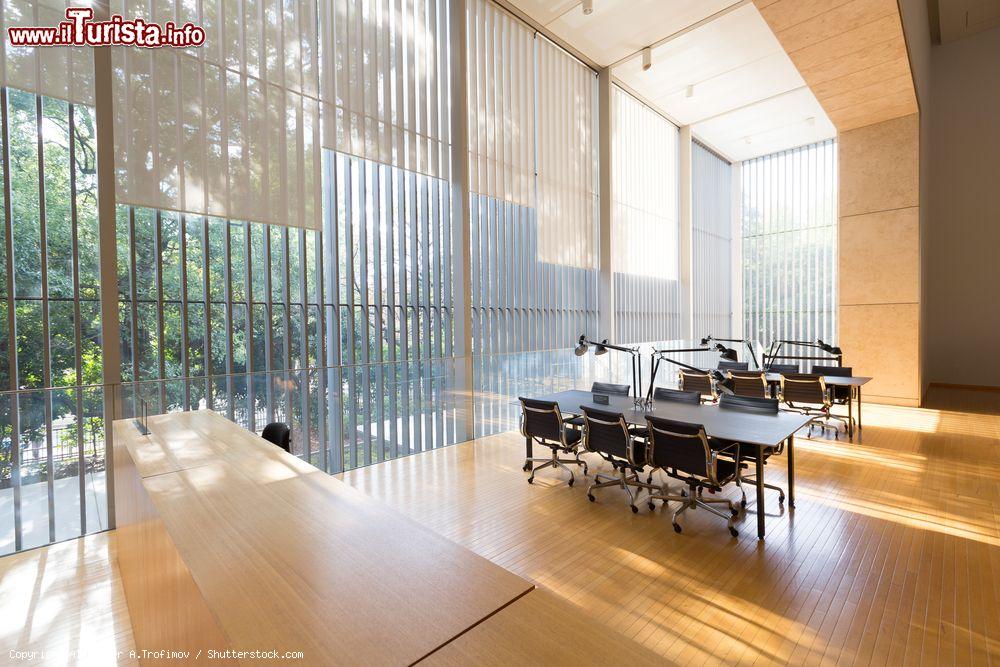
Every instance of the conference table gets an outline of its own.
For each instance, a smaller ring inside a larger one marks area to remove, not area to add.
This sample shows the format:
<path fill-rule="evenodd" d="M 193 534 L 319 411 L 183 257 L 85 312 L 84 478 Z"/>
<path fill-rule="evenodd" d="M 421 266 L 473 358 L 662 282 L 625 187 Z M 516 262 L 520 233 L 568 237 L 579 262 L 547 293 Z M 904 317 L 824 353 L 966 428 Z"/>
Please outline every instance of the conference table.
<path fill-rule="evenodd" d="M 854 432 L 853 405 L 855 400 L 857 404 L 857 428 L 860 439 L 862 427 L 861 418 L 861 387 L 873 379 L 865 376 L 840 376 L 824 375 L 823 379 L 828 389 L 838 387 L 848 387 L 851 391 L 851 398 L 847 401 L 848 411 L 848 432 L 849 438 L 853 439 Z M 781 373 L 765 373 L 765 379 L 771 387 L 780 385 Z"/>
<path fill-rule="evenodd" d="M 594 393 L 588 391 L 571 390 L 530 398 L 558 403 L 561 412 L 568 415 L 580 415 L 584 407 L 622 413 L 626 422 L 632 425 L 646 426 L 646 415 L 703 425 L 708 436 L 738 442 L 742 446 L 752 446 L 755 451 L 755 472 L 757 481 L 756 494 L 757 534 L 759 539 L 764 539 L 766 532 L 764 506 L 764 449 L 786 442 L 788 489 L 788 502 L 790 509 L 795 507 L 794 482 L 794 434 L 810 422 L 811 417 L 791 412 L 779 412 L 775 414 L 766 414 L 704 404 L 697 405 L 670 401 L 653 401 L 649 409 L 636 408 L 632 396 L 609 396 L 609 405 L 600 405 L 593 402 Z M 525 438 L 526 458 L 524 467 L 526 471 L 531 469 L 530 460 L 533 456 L 532 438 Z"/>

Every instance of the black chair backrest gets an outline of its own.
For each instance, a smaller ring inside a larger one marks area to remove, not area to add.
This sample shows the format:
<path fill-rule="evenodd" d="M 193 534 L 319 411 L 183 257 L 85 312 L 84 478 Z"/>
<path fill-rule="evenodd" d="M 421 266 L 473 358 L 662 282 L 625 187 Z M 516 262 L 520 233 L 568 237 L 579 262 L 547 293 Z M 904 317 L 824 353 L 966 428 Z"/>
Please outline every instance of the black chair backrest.
<path fill-rule="evenodd" d="M 558 442 L 562 439 L 562 418 L 557 402 L 518 397 L 522 407 L 522 436 Z"/>
<path fill-rule="evenodd" d="M 625 460 L 629 459 L 631 437 L 622 413 L 595 409 L 584 406 L 582 409 L 585 421 L 585 447 L 588 451 L 595 452 Z"/>
<path fill-rule="evenodd" d="M 653 394 L 653 400 L 660 400 L 696 404 L 700 404 L 701 398 L 699 392 L 695 391 L 684 391 L 660 387 L 655 387 Z"/>
<path fill-rule="evenodd" d="M 762 373 L 758 371 L 731 371 L 730 375 L 732 379 L 732 391 L 736 396 L 765 397 L 768 391 L 768 386 Z"/>
<path fill-rule="evenodd" d="M 826 403 L 825 385 L 820 374 L 788 374 L 782 376 L 781 395 L 784 402 L 793 402 L 815 404 L 822 404 Z"/>
<path fill-rule="evenodd" d="M 290 429 L 288 425 L 282 422 L 274 422 L 266 425 L 262 432 L 262 437 L 266 440 L 274 444 L 290 453 Z"/>
<path fill-rule="evenodd" d="M 836 366 L 812 365 L 812 373 L 826 376 L 849 377 L 853 376 L 853 367 Z M 835 386 L 831 388 L 834 399 L 840 401 L 849 400 L 851 397 L 851 387 Z"/>
<path fill-rule="evenodd" d="M 647 458 L 651 465 L 661 468 L 673 469 L 690 474 L 701 476 L 708 476 L 708 444 L 703 425 L 676 421 L 647 415 L 647 427 L 649 434 L 647 441 Z"/>
<path fill-rule="evenodd" d="M 723 371 L 745 371 L 749 370 L 749 362 L 727 361 L 719 361 L 717 368 Z"/>
<path fill-rule="evenodd" d="M 723 395 L 719 401 L 720 408 L 733 409 L 762 413 L 777 414 L 779 410 L 779 403 L 778 399 L 768 398 L 727 395 Z"/>
<path fill-rule="evenodd" d="M 629 384 L 619 384 L 598 382 L 594 382 L 591 389 L 592 393 L 604 394 L 608 395 L 627 396 L 629 395 L 631 388 Z"/>
<path fill-rule="evenodd" d="M 697 373 L 690 371 L 680 370 L 680 388 L 684 391 L 692 391 L 697 392 L 702 395 L 714 396 L 714 390 L 711 376 L 708 374 Z"/>
<path fill-rule="evenodd" d="M 772 363 L 767 367 L 767 372 L 781 374 L 781 375 L 799 373 L 800 371 L 798 364 L 788 363 Z"/>

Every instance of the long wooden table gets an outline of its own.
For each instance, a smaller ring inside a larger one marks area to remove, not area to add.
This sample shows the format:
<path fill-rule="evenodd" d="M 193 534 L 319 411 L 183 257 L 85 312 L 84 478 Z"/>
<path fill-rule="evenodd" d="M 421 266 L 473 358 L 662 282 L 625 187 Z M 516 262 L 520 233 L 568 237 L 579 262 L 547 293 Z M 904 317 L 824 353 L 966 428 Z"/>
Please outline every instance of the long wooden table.
<path fill-rule="evenodd" d="M 632 397 L 610 395 L 608 406 L 593 403 L 593 392 L 571 390 L 532 398 L 558 402 L 561 413 L 582 415 L 582 408 L 586 407 L 622 413 L 628 424 L 646 426 L 646 415 L 651 415 L 684 422 L 702 424 L 708 436 L 739 442 L 741 446 L 753 446 L 755 451 L 755 474 L 759 483 L 764 481 L 764 468 L 763 449 L 785 443 L 788 460 L 788 502 L 790 509 L 795 507 L 794 484 L 794 434 L 812 419 L 797 413 L 784 412 L 765 414 L 720 407 L 719 405 L 691 404 L 669 401 L 653 401 L 651 409 L 635 409 Z M 764 507 L 764 488 L 762 484 L 756 484 L 757 527 L 758 539 L 764 539 L 766 534 Z M 529 461 L 533 456 L 532 438 L 525 438 L 526 454 L 525 470 L 531 470 Z"/>
<path fill-rule="evenodd" d="M 150 435 L 141 435 L 130 419 L 114 422 L 114 462 L 119 564 L 138 650 L 190 651 L 190 662 L 232 664 L 282 662 L 223 653 L 223 659 L 210 660 L 208 651 L 303 651 L 305 664 L 411 664 L 431 655 L 502 609 L 512 609 L 535 587 L 528 581 L 455 544 L 209 410 L 150 417 Z M 593 651 L 609 661 L 627 640 L 611 633 Z M 522 637 L 509 636 L 510 643 L 524 642 Z"/>

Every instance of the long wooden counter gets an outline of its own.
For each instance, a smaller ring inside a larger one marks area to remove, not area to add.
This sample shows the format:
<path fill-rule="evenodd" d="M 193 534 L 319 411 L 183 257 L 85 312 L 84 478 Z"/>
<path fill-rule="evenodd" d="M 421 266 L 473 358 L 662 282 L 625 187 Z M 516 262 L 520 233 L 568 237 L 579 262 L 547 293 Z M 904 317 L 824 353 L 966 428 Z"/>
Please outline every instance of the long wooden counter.
<path fill-rule="evenodd" d="M 408 665 L 422 660 L 442 664 L 536 661 L 611 663 L 625 657 L 631 665 L 656 664 L 659 659 L 635 643 L 587 619 L 581 611 L 489 561 L 427 529 L 209 410 L 150 417 L 150 435 L 141 435 L 130 419 L 114 423 L 114 463 L 119 563 L 137 650 L 189 652 L 183 663 L 288 664 L 288 660 L 251 655 L 219 658 L 221 652 L 303 652 L 302 664 L 347 664 Z"/>
<path fill-rule="evenodd" d="M 304 651 L 306 664 L 412 664 L 534 587 L 530 583 L 392 511 L 385 506 L 208 410 L 150 417 L 151 436 L 141 436 L 129 420 L 114 424 L 119 560 L 137 647 L 141 650 L 187 650 L 207 661 L 209 650 Z"/>

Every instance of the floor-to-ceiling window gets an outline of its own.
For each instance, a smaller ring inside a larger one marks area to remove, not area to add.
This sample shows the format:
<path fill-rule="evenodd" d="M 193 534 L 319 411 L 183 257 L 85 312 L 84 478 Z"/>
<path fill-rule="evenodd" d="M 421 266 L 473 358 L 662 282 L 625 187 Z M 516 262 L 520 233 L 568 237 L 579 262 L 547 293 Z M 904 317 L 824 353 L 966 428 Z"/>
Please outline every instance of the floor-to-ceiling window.
<path fill-rule="evenodd" d="M 698 142 L 692 142 L 692 303 L 693 333 L 695 338 L 711 335 L 724 338 L 731 336 L 733 328 L 732 280 L 733 268 L 732 242 L 733 234 L 733 167 L 729 162 Z"/>
<path fill-rule="evenodd" d="M 744 335 L 765 345 L 781 340 L 834 341 L 836 329 L 837 235 L 837 144 L 834 139 L 749 160 L 742 164 L 742 231 Z"/>
<path fill-rule="evenodd" d="M 612 264 L 614 268 L 614 295 L 616 330 L 614 334 L 601 331 L 601 337 L 611 337 L 616 342 L 658 341 L 679 338 L 682 330 L 681 289 L 679 273 L 678 128 L 638 99 L 616 86 L 612 93 Z"/>

